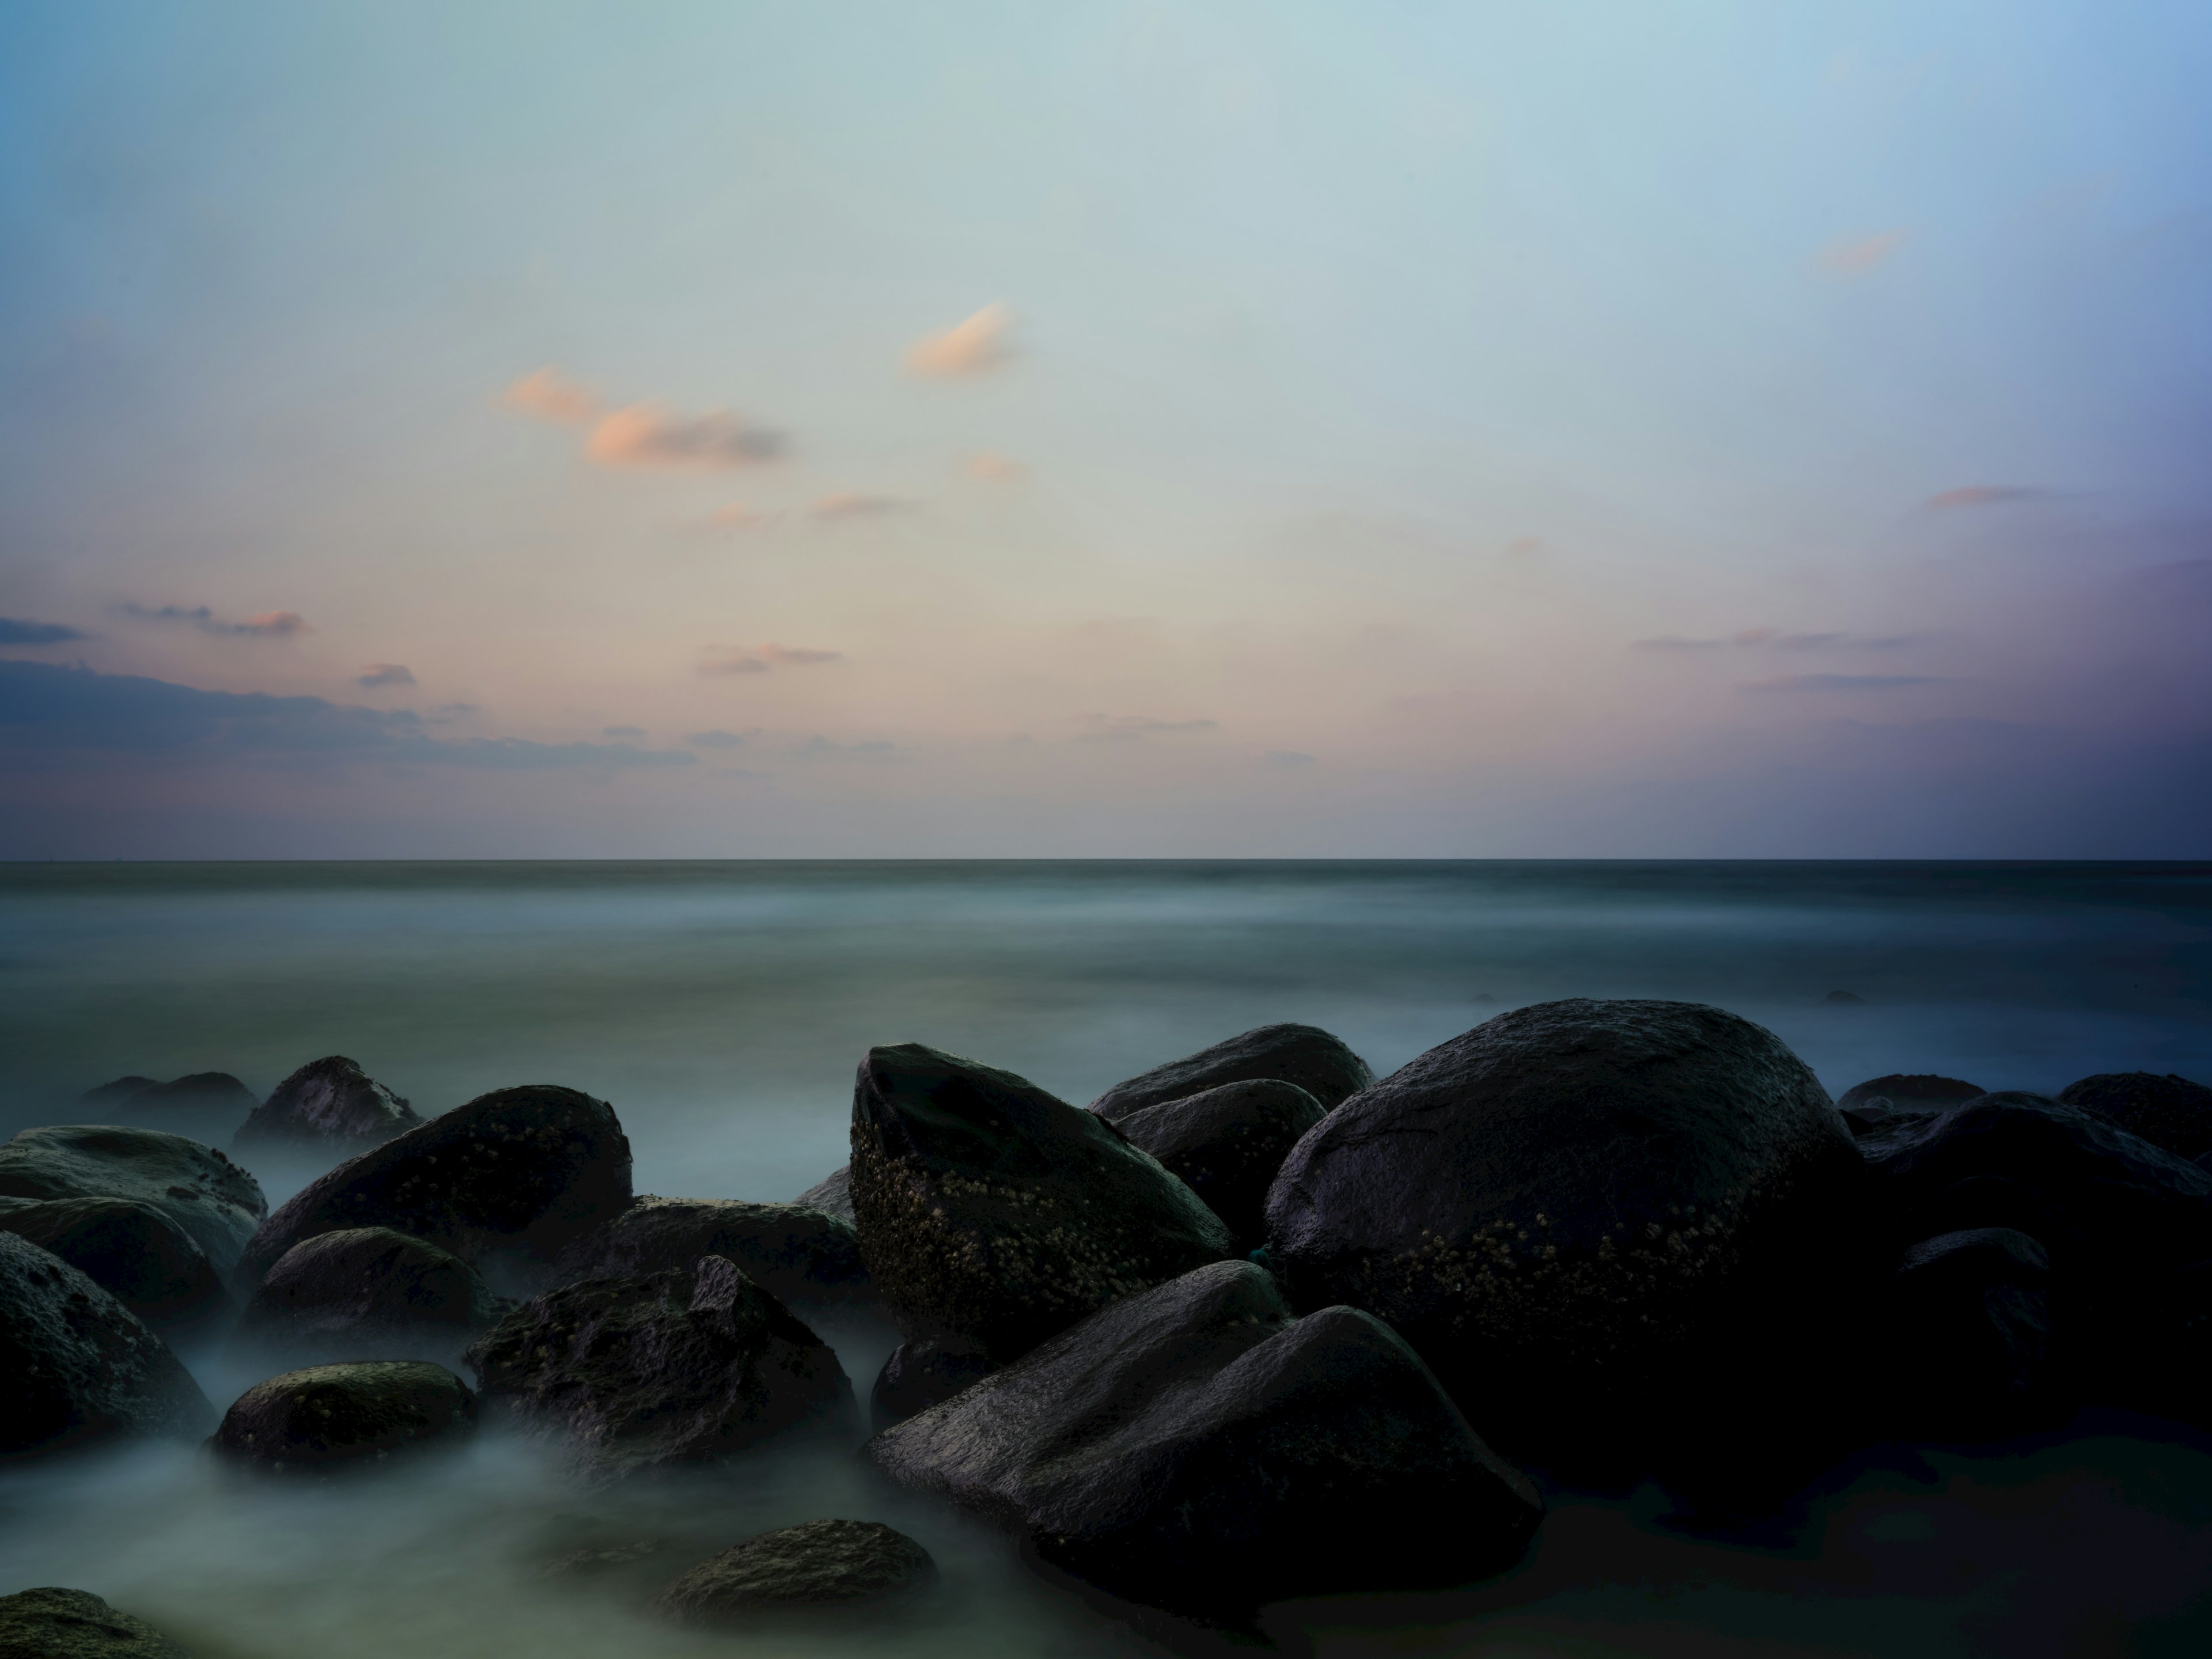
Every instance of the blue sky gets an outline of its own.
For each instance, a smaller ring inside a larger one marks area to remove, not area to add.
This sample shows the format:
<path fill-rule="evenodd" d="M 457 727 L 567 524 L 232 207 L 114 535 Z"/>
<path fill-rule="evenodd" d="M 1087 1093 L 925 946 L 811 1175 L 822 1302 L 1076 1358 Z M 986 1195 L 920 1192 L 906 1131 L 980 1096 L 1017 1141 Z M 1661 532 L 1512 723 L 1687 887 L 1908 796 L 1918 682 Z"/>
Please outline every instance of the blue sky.
<path fill-rule="evenodd" d="M 567 854 L 2201 855 L 2211 787 L 2206 439 L 2212 436 L 2211 14 L 2185 5 L 1560 3 L 1541 5 L 12 6 L 0 28 L 0 853 L 13 856 Z"/>

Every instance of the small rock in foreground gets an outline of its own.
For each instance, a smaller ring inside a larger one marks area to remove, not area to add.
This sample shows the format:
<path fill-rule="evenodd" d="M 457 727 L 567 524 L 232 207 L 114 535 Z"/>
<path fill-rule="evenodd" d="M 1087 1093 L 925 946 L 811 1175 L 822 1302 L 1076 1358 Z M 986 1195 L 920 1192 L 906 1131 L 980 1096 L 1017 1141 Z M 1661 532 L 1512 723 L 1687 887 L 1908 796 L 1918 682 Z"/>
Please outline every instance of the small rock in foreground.
<path fill-rule="evenodd" d="M 655 1601 L 657 1610 L 681 1623 L 701 1626 L 739 1625 L 759 1614 L 785 1609 L 853 1607 L 906 1600 L 926 1591 L 937 1579 L 936 1564 L 922 1546 L 888 1526 L 871 1522 L 826 1519 L 770 1531 L 723 1551 L 678 1579 Z"/>
<path fill-rule="evenodd" d="M 1148 1107 L 1194 1095 L 1230 1083 L 1272 1079 L 1297 1084 L 1328 1109 L 1375 1081 L 1370 1068 L 1340 1039 L 1318 1028 L 1294 1023 L 1259 1027 L 1122 1081 L 1092 1101 L 1087 1109 L 1113 1121 Z"/>
<path fill-rule="evenodd" d="M 412 1358 L 455 1362 L 473 1336 L 494 1325 L 508 1308 L 465 1261 L 433 1244 L 389 1228 L 347 1229 L 306 1238 L 285 1254 L 257 1289 L 232 1340 L 239 1348 L 280 1352 L 301 1362 Z"/>
<path fill-rule="evenodd" d="M 316 1475 L 458 1442 L 474 1433 L 477 1419 L 477 1398 L 455 1375 L 437 1364 L 416 1361 L 363 1361 L 313 1367 L 278 1375 L 252 1387 L 232 1405 L 209 1444 L 216 1453 L 234 1464 L 271 1474 Z"/>
<path fill-rule="evenodd" d="M 0 1659 L 192 1659 L 188 1651 L 146 1622 L 116 1609 L 98 1595 L 72 1589 L 44 1586 L 0 1597 Z"/>
<path fill-rule="evenodd" d="M 393 1138 L 423 1121 L 408 1101 L 368 1077 L 356 1062 L 344 1056 L 329 1056 L 302 1066 L 278 1084 L 266 1100 L 255 1106 L 232 1142 L 243 1156 L 256 1152 L 311 1152 L 348 1158 Z"/>

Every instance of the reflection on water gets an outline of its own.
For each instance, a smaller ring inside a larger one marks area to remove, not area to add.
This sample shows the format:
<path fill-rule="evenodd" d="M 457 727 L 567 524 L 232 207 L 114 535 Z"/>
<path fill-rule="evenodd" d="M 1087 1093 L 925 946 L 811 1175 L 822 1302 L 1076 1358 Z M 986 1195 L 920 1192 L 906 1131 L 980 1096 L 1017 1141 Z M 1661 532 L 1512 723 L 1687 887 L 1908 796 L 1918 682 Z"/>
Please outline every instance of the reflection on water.
<path fill-rule="evenodd" d="M 258 1094 L 305 1060 L 343 1052 L 429 1113 L 515 1082 L 563 1082 L 612 1101 L 634 1143 L 639 1190 L 693 1197 L 787 1198 L 842 1161 L 852 1065 L 869 1043 L 920 1039 L 1016 1070 L 1079 1103 L 1123 1076 L 1258 1023 L 1291 1018 L 1337 1030 L 1382 1073 L 1506 1006 L 1565 994 L 1673 996 L 1723 1004 L 1779 1031 L 1836 1091 L 1879 1072 L 1936 1070 L 1996 1087 L 2053 1089 L 2088 1071 L 2142 1068 L 2212 1077 L 2212 866 L 831 864 L 20 866 L 0 868 L 0 1128 L 70 1119 L 74 1095 L 116 1074 L 232 1071 Z M 658 1499 L 577 1501 L 520 1449 L 493 1439 L 465 1458 L 363 1485 L 276 1492 L 223 1483 L 194 1455 L 148 1450 L 0 1480 L 0 1589 L 52 1582 L 100 1590 L 217 1655 L 1126 1652 L 1146 1648 L 1126 1626 L 1029 1576 L 964 1522 L 862 1486 L 842 1460 L 763 1461 L 735 1482 Z M 2212 1459 L 2202 1449 L 2107 1434 L 2008 1457 L 1938 1459 L 1921 1480 L 1875 1469 L 1815 1510 L 1796 1549 L 1771 1554 L 1674 1536 L 1639 1503 L 1561 1502 L 1519 1573 L 1468 1596 L 1284 1611 L 1333 1655 L 2007 1654 L 2203 1650 L 2212 1613 L 2188 1598 L 2212 1579 Z M 563 1540 L 663 1534 L 679 1553 L 828 1512 L 890 1520 L 938 1553 L 948 1588 L 929 1616 L 886 1627 L 723 1638 L 664 1631 L 635 1618 L 620 1595 L 550 1587 L 538 1568 Z M 832 1333 L 864 1389 L 882 1338 Z M 246 1381 L 196 1360 L 219 1404 Z M 274 1201 L 311 1172 L 259 1169 Z"/>

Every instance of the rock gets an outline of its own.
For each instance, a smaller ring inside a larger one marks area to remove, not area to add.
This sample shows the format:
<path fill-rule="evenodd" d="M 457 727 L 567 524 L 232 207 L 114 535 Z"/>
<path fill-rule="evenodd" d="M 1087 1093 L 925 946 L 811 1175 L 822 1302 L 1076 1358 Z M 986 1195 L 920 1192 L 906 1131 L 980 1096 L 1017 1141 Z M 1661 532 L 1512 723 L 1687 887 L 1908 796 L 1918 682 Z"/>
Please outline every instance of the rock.
<path fill-rule="evenodd" d="M 870 1287 L 855 1230 L 849 1222 L 812 1206 L 720 1200 L 669 1199 L 648 1195 L 638 1197 L 628 1209 L 568 1247 L 554 1264 L 557 1281 L 691 1268 L 704 1255 L 729 1258 L 757 1284 L 786 1304 L 812 1309 L 842 1307 L 867 1297 Z"/>
<path fill-rule="evenodd" d="M 198 1244 L 220 1276 L 228 1277 L 267 1211 L 259 1185 L 222 1152 L 181 1136 L 150 1129 L 98 1124 L 28 1128 L 0 1146 L 0 1195 L 48 1200 L 107 1196 L 144 1202 L 161 1211 Z"/>
<path fill-rule="evenodd" d="M 849 1222 L 854 1220 L 850 1184 L 850 1164 L 839 1169 L 793 1200 L 795 1204 L 818 1209 Z"/>
<path fill-rule="evenodd" d="M 484 1395 L 532 1433 L 561 1442 L 577 1472 L 597 1482 L 651 1470 L 718 1462 L 774 1437 L 801 1431 L 845 1431 L 854 1413 L 852 1388 L 831 1350 L 778 1302 L 724 1258 L 708 1256 L 690 1270 L 585 1280 L 540 1296 L 512 1312 L 469 1351 Z"/>
<path fill-rule="evenodd" d="M 198 1432 L 212 1413 L 199 1389 L 167 1347 L 131 1311 L 75 1267 L 13 1233 L 0 1232 L 0 1458 L 80 1448 L 113 1437 Z"/>
<path fill-rule="evenodd" d="M 131 1073 L 85 1091 L 77 1100 L 77 1105 L 86 1109 L 86 1115 L 96 1117 L 100 1112 L 120 1106 L 144 1090 L 158 1086 L 157 1079 Z"/>
<path fill-rule="evenodd" d="M 1867 1107 L 1883 1114 L 1929 1114 L 1947 1110 L 1984 1092 L 1978 1085 L 1932 1074 L 1887 1074 L 1856 1085 L 1836 1100 L 1838 1109 L 1847 1112 Z"/>
<path fill-rule="evenodd" d="M 886 1359 L 872 1389 L 869 1416 L 873 1431 L 878 1432 L 951 1397 L 991 1372 L 994 1368 L 986 1354 L 976 1349 L 927 1338 L 900 1344 Z"/>
<path fill-rule="evenodd" d="M 1904 1254 L 1895 1278 L 1891 1308 L 1899 1362 L 1889 1382 L 1897 1431 L 1905 1437 L 1967 1442 L 2002 1439 L 2063 1422 L 2070 1413 L 2052 1378 L 2048 1255 L 2038 1241 L 2013 1229 L 1989 1228 L 1949 1233 L 1914 1245 Z"/>
<path fill-rule="evenodd" d="M 296 1362 L 319 1364 L 343 1360 L 416 1359 L 455 1362 L 473 1338 L 498 1322 L 508 1308 L 465 1262 L 436 1245 L 391 1229 L 374 1226 L 314 1235 L 293 1247 L 266 1275 L 247 1307 L 232 1340 L 242 1351 L 277 1352 Z"/>
<path fill-rule="evenodd" d="M 1240 1249 L 1248 1250 L 1264 1243 L 1266 1194 L 1290 1149 L 1325 1113 L 1315 1097 L 1297 1085 L 1271 1079 L 1227 1084 L 1182 1099 L 1142 1109 L 1115 1120 L 1125 1136 L 1188 1183 L 1228 1225 Z"/>
<path fill-rule="evenodd" d="M 1824 1006 L 1863 1006 L 1867 1000 L 1864 997 L 1847 990 L 1838 989 L 1828 992 L 1821 1000 Z"/>
<path fill-rule="evenodd" d="M 1041 1561 L 1127 1599 L 1213 1624 L 1244 1625 L 1261 1605 L 1287 1597 L 1456 1584 L 1504 1569 L 1519 1557 L 1542 1513 L 1540 1498 L 1524 1477 L 1490 1453 L 1407 1344 L 1372 1316 L 1340 1306 L 1294 1320 L 1273 1277 L 1254 1263 L 1216 1262 L 1104 1308 L 962 1394 L 881 1434 L 862 1449 L 862 1459 L 903 1486 L 938 1493 L 1009 1527 Z"/>
<path fill-rule="evenodd" d="M 150 1625 L 114 1608 L 99 1596 L 78 1589 L 49 1587 L 27 1589 L 0 1598 L 0 1659 L 191 1659 L 189 1653 Z"/>
<path fill-rule="evenodd" d="M 1347 1301 L 1389 1321 L 1510 1449 L 1548 1463 L 1584 1460 L 1630 1470 L 1680 1437 L 1683 1415 L 1706 1410 L 1761 1360 L 1747 1348 L 1780 1346 L 1779 1322 L 1812 1302 L 1808 1264 L 1836 1250 L 1820 1234 L 1861 1173 L 1847 1130 L 1811 1071 L 1771 1032 L 1717 1007 L 1666 1001 L 1570 1000 L 1509 1012 L 1427 1053 L 1335 1109 L 1292 1149 L 1269 1195 L 1269 1254 L 1300 1307 Z"/>
<path fill-rule="evenodd" d="M 474 1434 L 477 1421 L 477 1400 L 459 1378 L 439 1364 L 411 1360 L 377 1360 L 321 1365 L 284 1373 L 253 1386 L 232 1404 L 209 1446 L 236 1466 L 273 1474 L 324 1475 L 458 1443 Z"/>
<path fill-rule="evenodd" d="M 193 1073 L 165 1082 L 142 1077 L 125 1077 L 87 1092 L 77 1101 L 77 1115 L 88 1121 L 158 1128 L 211 1143 L 227 1141 L 255 1104 L 254 1097 L 237 1078 L 223 1072 Z"/>
<path fill-rule="evenodd" d="M 827 1518 L 765 1533 L 725 1550 L 681 1577 L 656 1599 L 655 1609 L 684 1625 L 744 1626 L 763 1614 L 786 1609 L 867 1605 L 912 1599 L 936 1583 L 935 1562 L 921 1546 L 887 1525 L 869 1522 Z"/>
<path fill-rule="evenodd" d="M 2058 1096 L 2060 1102 L 2092 1113 L 2185 1160 L 2197 1161 L 2212 1153 L 2212 1089 L 2172 1073 L 2163 1075 L 2139 1073 L 2096 1074 L 2069 1084 Z"/>
<path fill-rule="evenodd" d="M 197 1242 L 163 1210 L 141 1200 L 109 1197 L 81 1197 L 44 1200 L 0 1197 L 0 1229 L 25 1238 L 80 1269 L 155 1330 L 176 1334 L 194 1330 L 221 1317 L 231 1306 L 213 1264 Z"/>
<path fill-rule="evenodd" d="M 329 1056 L 304 1065 L 282 1081 L 264 1101 L 253 1108 L 232 1143 L 242 1156 L 252 1152 L 311 1152 L 350 1157 L 388 1140 L 422 1122 L 408 1101 L 368 1077 L 356 1062 L 344 1056 Z"/>
<path fill-rule="evenodd" d="M 562 1248 L 629 1206 L 630 1149 L 611 1105 L 574 1091 L 553 1085 L 527 1085 L 490 1092 L 353 1158 L 310 1185 L 275 1212 L 255 1236 L 240 1267 L 242 1283 L 253 1286 L 295 1243 L 321 1232 L 384 1224 L 434 1243 L 483 1270 L 489 1261 L 541 1273 Z"/>
<path fill-rule="evenodd" d="M 1114 1121 L 1143 1109 L 1197 1094 L 1231 1083 L 1268 1079 L 1288 1082 L 1305 1089 L 1326 1110 L 1375 1081 L 1368 1065 L 1338 1038 L 1316 1027 L 1290 1023 L 1259 1027 L 1123 1081 L 1090 1103 L 1089 1110 Z"/>
<path fill-rule="evenodd" d="M 640 1565 L 669 1550 L 672 1540 L 655 1535 L 608 1544 L 595 1545 L 571 1551 L 546 1564 L 539 1574 L 545 1578 L 571 1580 L 597 1580 L 617 1575 L 626 1576 Z"/>
<path fill-rule="evenodd" d="M 859 1070 L 854 1105 L 852 1181 L 862 1251 L 879 1297 L 908 1338 L 957 1339 L 1002 1364 L 1104 1304 L 1232 1253 L 1228 1230 L 1188 1187 L 1099 1115 L 1066 1104 L 1020 1077 L 919 1045 L 872 1048 Z"/>

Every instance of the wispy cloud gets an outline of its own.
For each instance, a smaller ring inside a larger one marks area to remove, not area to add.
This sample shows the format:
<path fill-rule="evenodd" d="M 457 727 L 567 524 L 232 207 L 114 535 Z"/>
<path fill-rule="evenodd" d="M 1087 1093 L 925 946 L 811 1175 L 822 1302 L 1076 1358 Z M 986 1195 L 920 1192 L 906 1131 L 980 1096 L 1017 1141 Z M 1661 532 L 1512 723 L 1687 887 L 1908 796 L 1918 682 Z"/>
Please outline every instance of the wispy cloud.
<path fill-rule="evenodd" d="M 1902 675 L 1860 675 L 1830 673 L 1816 673 L 1778 676 L 1740 684 L 1739 690 L 1756 693 L 1877 691 L 1944 683 L 1942 677 Z"/>
<path fill-rule="evenodd" d="M 389 686 L 411 686 L 416 684 L 416 678 L 405 665 L 387 663 L 373 663 L 365 665 L 362 672 L 356 679 L 356 684 L 365 689 Z"/>
<path fill-rule="evenodd" d="M 1828 246 L 1820 253 L 1819 263 L 1831 271 L 1849 276 L 1863 275 L 1879 267 L 1896 254 L 1909 240 L 1909 232 L 1900 228 L 1860 238 L 1841 240 Z"/>
<path fill-rule="evenodd" d="M 747 741 L 747 735 L 718 728 L 686 734 L 682 741 L 691 746 L 708 749 L 724 750 L 743 746 Z"/>
<path fill-rule="evenodd" d="M 756 647 L 711 646 L 705 649 L 696 672 L 705 676 L 723 676 L 763 673 L 775 668 L 811 666 L 842 660 L 845 653 L 830 649 L 786 646 L 770 641 Z"/>
<path fill-rule="evenodd" d="M 771 665 L 781 666 L 806 666 L 842 660 L 844 653 L 834 650 L 784 646 L 769 641 L 758 648 L 758 655 Z"/>
<path fill-rule="evenodd" d="M 600 411 L 600 398 L 592 389 L 567 379 L 556 369 L 548 365 L 512 383 L 501 395 L 501 402 L 510 408 L 538 419 L 576 425 L 591 420 Z"/>
<path fill-rule="evenodd" d="M 1942 512 L 1982 507 L 2021 503 L 2049 499 L 2054 492 L 2041 489 L 2020 486 L 1968 486 L 1944 491 L 1929 498 L 1924 505 L 1930 511 Z"/>
<path fill-rule="evenodd" d="M 659 402 L 641 402 L 608 414 L 594 426 L 585 445 L 586 456 L 599 465 L 613 467 L 700 470 L 723 470 L 772 460 L 785 451 L 781 434 L 756 426 L 729 410 L 714 410 L 688 416 Z"/>
<path fill-rule="evenodd" d="M 1786 633 L 1770 628 L 1756 628 L 1718 637 L 1655 636 L 1631 641 L 1632 649 L 1663 652 L 1705 652 L 1728 649 L 1763 648 L 1792 651 L 1826 649 L 1891 649 L 1914 642 L 1913 635 L 1862 636 L 1838 631 L 1809 631 Z"/>
<path fill-rule="evenodd" d="M 697 665 L 696 672 L 702 676 L 720 677 L 769 672 L 769 663 L 748 650 L 736 647 L 708 647 Z"/>
<path fill-rule="evenodd" d="M 808 509 L 810 515 L 817 520 L 831 520 L 882 515 L 905 510 L 911 503 L 895 498 L 845 491 L 817 500 Z"/>
<path fill-rule="evenodd" d="M 1171 720 L 1141 715 L 1110 716 L 1100 713 L 1085 716 L 1090 729 L 1077 734 L 1073 740 L 1082 742 L 1128 741 L 1155 735 L 1217 729 L 1218 721 L 1206 718 Z"/>
<path fill-rule="evenodd" d="M 599 735 L 605 738 L 628 740 L 643 739 L 647 734 L 644 728 L 629 725 L 617 725 L 601 728 Z"/>
<path fill-rule="evenodd" d="M 66 625 L 0 617 L 0 647 L 18 646 L 39 646 L 83 640 L 92 636 L 83 631 Z"/>
<path fill-rule="evenodd" d="M 222 619 L 206 606 L 188 608 L 170 605 L 153 608 L 127 601 L 118 607 L 122 613 L 141 620 L 186 623 L 204 632 L 218 636 L 283 637 L 313 631 L 300 614 L 287 611 L 262 612 L 236 622 Z"/>
<path fill-rule="evenodd" d="M 969 477 L 987 483 L 1010 483 L 1021 482 L 1027 477 L 1030 469 L 1024 464 L 997 452 L 981 452 L 968 457 L 963 465 L 963 471 Z"/>
<path fill-rule="evenodd" d="M 1282 750 L 1272 750 L 1265 752 L 1261 758 L 1262 765 L 1279 769 L 1297 769 L 1316 763 L 1316 756 L 1302 751 Z"/>
<path fill-rule="evenodd" d="M 1000 366 L 1013 355 L 1005 341 L 1014 320 L 1010 308 L 1001 301 L 987 305 L 951 328 L 923 337 L 908 349 L 905 363 L 911 373 L 933 377 L 963 377 L 983 373 Z"/>
<path fill-rule="evenodd" d="M 742 503 L 732 502 L 713 510 L 698 521 L 700 527 L 707 529 L 753 529 L 764 527 L 781 519 L 784 515 L 780 512 L 764 513 Z"/>
<path fill-rule="evenodd" d="M 793 758 L 803 760 L 839 759 L 842 760 L 886 761 L 902 757 L 900 745 L 886 740 L 867 740 L 849 744 L 841 744 L 817 734 L 793 746 L 788 752 Z"/>

